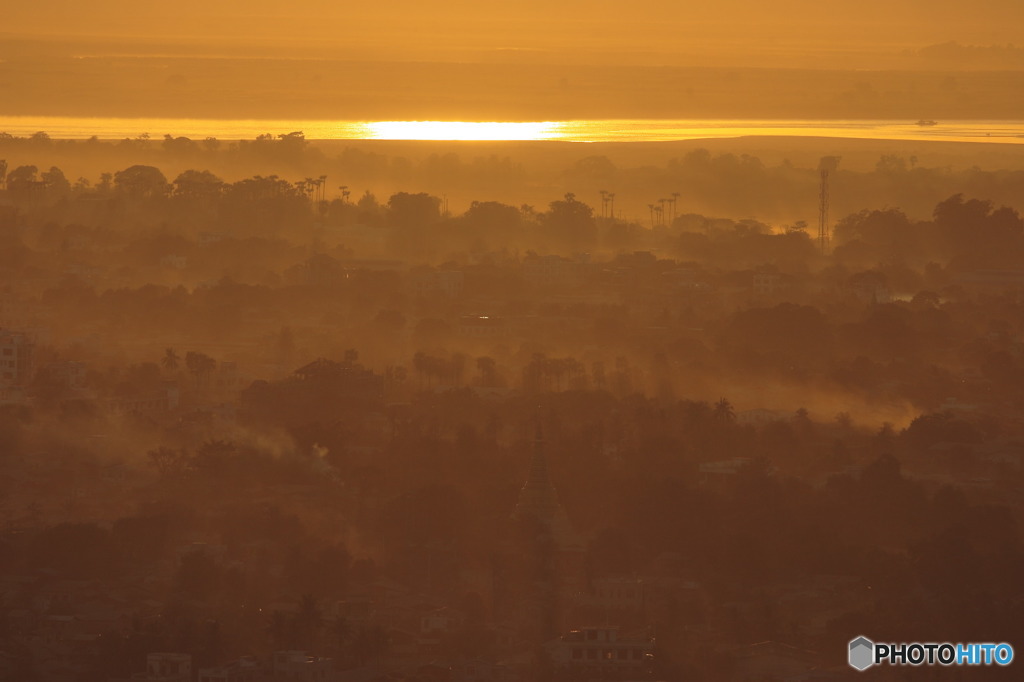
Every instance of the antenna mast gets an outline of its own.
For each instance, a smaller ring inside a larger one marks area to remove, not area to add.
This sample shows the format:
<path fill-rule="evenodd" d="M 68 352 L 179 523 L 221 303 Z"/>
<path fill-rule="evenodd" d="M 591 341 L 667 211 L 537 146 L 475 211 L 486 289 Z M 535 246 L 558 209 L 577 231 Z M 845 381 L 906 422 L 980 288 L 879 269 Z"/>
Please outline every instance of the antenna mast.
<path fill-rule="evenodd" d="M 828 183 L 829 173 L 829 169 L 822 167 L 820 171 L 819 223 L 818 236 L 820 250 L 823 255 L 827 252 L 829 244 L 828 213 L 829 207 L 829 187 Z"/>
<path fill-rule="evenodd" d="M 819 163 L 820 181 L 818 238 L 820 250 L 823 255 L 828 251 L 830 239 L 830 228 L 828 219 L 829 207 L 829 173 L 837 168 L 840 157 L 827 156 L 821 158 Z"/>

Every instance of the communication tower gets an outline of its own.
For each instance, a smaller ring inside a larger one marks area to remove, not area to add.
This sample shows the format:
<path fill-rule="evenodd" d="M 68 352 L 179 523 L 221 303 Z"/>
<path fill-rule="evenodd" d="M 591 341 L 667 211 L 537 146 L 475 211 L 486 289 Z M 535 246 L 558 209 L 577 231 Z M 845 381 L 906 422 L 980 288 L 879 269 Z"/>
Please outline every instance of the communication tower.
<path fill-rule="evenodd" d="M 829 174 L 836 170 L 840 157 L 830 156 L 824 156 L 819 162 L 820 184 L 818 241 L 822 255 L 828 252 L 830 237 L 830 228 L 828 219 L 829 205 Z"/>

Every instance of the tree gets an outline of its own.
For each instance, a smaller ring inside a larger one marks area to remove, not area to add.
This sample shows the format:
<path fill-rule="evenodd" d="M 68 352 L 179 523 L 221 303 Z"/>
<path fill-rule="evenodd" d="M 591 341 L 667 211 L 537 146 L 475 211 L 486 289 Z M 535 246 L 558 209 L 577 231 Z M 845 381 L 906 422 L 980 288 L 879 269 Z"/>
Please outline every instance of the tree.
<path fill-rule="evenodd" d="M 715 405 L 713 413 L 714 420 L 724 423 L 732 423 L 735 419 L 735 411 L 730 401 L 723 397 L 719 399 Z"/>
<path fill-rule="evenodd" d="M 522 232 L 523 216 L 519 209 L 513 206 L 493 201 L 480 202 L 475 200 L 463 216 L 463 221 L 473 229 L 473 236 L 488 240 L 491 244 L 506 245 L 519 239 Z"/>
<path fill-rule="evenodd" d="M 567 193 L 563 200 L 551 202 L 543 220 L 546 233 L 551 239 L 555 246 L 570 249 L 591 248 L 597 241 L 597 230 L 592 208 L 586 204 L 576 200 L 574 193 Z"/>
<path fill-rule="evenodd" d="M 476 358 L 477 371 L 478 371 L 477 385 L 484 387 L 497 387 L 503 384 L 497 370 L 497 363 L 494 358 L 486 356 Z"/>
<path fill-rule="evenodd" d="M 212 201 L 220 195 L 225 185 L 221 179 L 209 171 L 186 170 L 177 176 L 173 183 L 175 196 L 196 201 Z"/>
<path fill-rule="evenodd" d="M 986 267 L 1009 267 L 1016 263 L 1021 249 L 1020 239 L 1024 229 L 1024 222 L 1014 209 L 1003 207 L 994 210 L 992 202 L 976 199 L 965 200 L 960 193 L 936 205 L 933 216 L 935 228 L 941 244 L 945 246 L 946 254 L 953 264 L 963 268 Z"/>
<path fill-rule="evenodd" d="M 183 450 L 176 450 L 162 446 L 147 453 L 151 464 L 156 467 L 159 474 L 163 477 L 171 477 L 178 476 L 187 471 L 190 465 L 190 459 L 187 452 Z"/>
<path fill-rule="evenodd" d="M 177 370 L 180 364 L 180 358 L 173 348 L 166 348 L 164 357 L 161 360 L 161 365 L 166 371 L 173 372 Z"/>
<path fill-rule="evenodd" d="M 45 191 L 50 200 L 57 200 L 66 197 L 71 192 L 71 184 L 66 178 L 63 172 L 57 167 L 53 166 L 48 171 L 41 173 L 41 180 L 44 184 Z"/>
<path fill-rule="evenodd" d="M 197 148 L 196 142 L 187 137 L 182 136 L 176 137 L 169 134 L 165 134 L 161 145 L 163 149 L 168 155 L 175 156 L 184 156 L 194 152 Z"/>
<path fill-rule="evenodd" d="M 186 369 L 195 376 L 197 384 L 204 384 L 209 375 L 216 369 L 216 361 L 212 358 L 200 352 L 188 351 L 185 359 Z"/>
<path fill-rule="evenodd" d="M 389 210 L 388 217 L 389 224 L 401 230 L 421 229 L 436 222 L 440 219 L 440 208 L 441 200 L 437 197 L 422 193 L 412 194 L 404 192 L 399 192 L 390 197 L 387 205 Z"/>
<path fill-rule="evenodd" d="M 24 165 L 16 168 L 7 175 L 7 188 L 13 198 L 23 201 L 27 201 L 31 198 L 33 193 L 39 182 L 37 176 L 38 168 L 33 165 Z"/>
<path fill-rule="evenodd" d="M 161 171 L 155 167 L 143 165 L 135 165 L 114 174 L 114 185 L 118 190 L 131 197 L 137 199 L 156 198 L 165 196 L 169 190 L 169 186 L 165 177 Z"/>

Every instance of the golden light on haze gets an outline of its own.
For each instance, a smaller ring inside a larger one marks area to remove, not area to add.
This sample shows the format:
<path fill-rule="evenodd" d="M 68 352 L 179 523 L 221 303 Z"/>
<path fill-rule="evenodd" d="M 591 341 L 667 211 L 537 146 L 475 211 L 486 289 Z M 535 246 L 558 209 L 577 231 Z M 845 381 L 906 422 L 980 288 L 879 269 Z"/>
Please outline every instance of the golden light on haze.
<path fill-rule="evenodd" d="M 524 141 L 554 139 L 559 139 L 562 124 L 553 122 L 478 122 L 456 121 L 381 121 L 366 124 L 369 139 L 401 140 L 454 141 Z"/>
<path fill-rule="evenodd" d="M 341 121 L 298 119 L 237 119 L 11 116 L 0 116 L 0 131 L 25 138 L 41 130 L 58 139 L 84 139 L 95 136 L 101 139 L 137 138 L 146 135 L 158 139 L 166 135 L 197 140 L 209 137 L 225 140 L 252 140 L 261 135 L 278 135 L 301 131 L 308 140 L 535 141 L 598 142 L 670 141 L 768 136 L 895 140 L 934 140 L 1024 145 L 1024 121 L 949 121 L 923 126 L 911 121 L 873 120 L 819 121 L 769 120 L 652 120 L 636 119 L 537 121 L 454 121 L 430 120 Z"/>

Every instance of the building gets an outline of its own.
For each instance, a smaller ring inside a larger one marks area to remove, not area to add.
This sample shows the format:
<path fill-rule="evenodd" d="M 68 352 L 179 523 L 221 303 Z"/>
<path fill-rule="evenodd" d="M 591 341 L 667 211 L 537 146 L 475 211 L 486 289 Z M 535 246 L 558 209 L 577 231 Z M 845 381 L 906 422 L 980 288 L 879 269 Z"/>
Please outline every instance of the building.
<path fill-rule="evenodd" d="M 581 263 L 577 260 L 573 260 L 557 255 L 547 255 L 541 256 L 531 255 L 522 262 L 522 272 L 524 280 L 529 284 L 544 289 L 559 288 L 577 285 L 581 278 Z"/>
<path fill-rule="evenodd" d="M 553 663 L 575 675 L 608 679 L 635 679 L 644 675 L 653 662 L 654 638 L 645 636 L 623 637 L 617 627 L 584 627 L 567 633 L 546 647 Z"/>
<path fill-rule="evenodd" d="M 149 653 L 147 657 L 146 682 L 191 682 L 191 655 L 175 653 Z"/>
<path fill-rule="evenodd" d="M 333 659 L 309 656 L 303 651 L 275 651 L 272 660 L 272 680 L 284 682 L 320 682 L 330 678 L 333 668 Z"/>
<path fill-rule="evenodd" d="M 499 339 L 509 337 L 510 329 L 508 324 L 502 317 L 473 315 L 461 316 L 458 325 L 458 332 L 464 337 L 476 339 Z"/>
<path fill-rule="evenodd" d="M 243 657 L 235 661 L 219 666 L 207 668 L 200 668 L 198 672 L 198 682 L 254 682 L 258 679 L 262 679 L 261 670 L 254 657 Z"/>
<path fill-rule="evenodd" d="M 413 270 L 410 274 L 410 282 L 414 293 L 422 295 L 441 295 L 451 298 L 460 296 L 463 291 L 465 278 L 463 271 L 424 269 Z"/>
<path fill-rule="evenodd" d="M 495 580 L 495 596 L 496 612 L 502 612 L 520 627 L 523 636 L 539 645 L 549 640 L 563 630 L 568 608 L 578 594 L 584 590 L 586 579 L 584 543 L 573 527 L 560 503 L 549 474 L 539 427 L 528 475 L 512 515 L 513 526 L 510 533 L 508 555 Z"/>
<path fill-rule="evenodd" d="M 642 612 L 645 606 L 646 593 L 644 581 L 635 577 L 628 576 L 624 577 L 606 577 L 593 580 L 593 593 L 581 601 L 590 606 L 615 612 L 626 612 L 637 613 Z"/>
<path fill-rule="evenodd" d="M 540 429 L 538 427 L 533 455 L 527 479 L 521 490 L 513 515 L 515 519 L 532 518 L 539 522 L 547 529 L 559 550 L 582 550 L 582 540 L 572 527 L 567 516 L 558 499 L 558 495 L 550 477 Z"/>
<path fill-rule="evenodd" d="M 773 294 L 778 290 L 781 280 L 780 273 L 761 270 L 753 273 L 752 282 L 752 286 L 754 293 L 761 295 L 769 295 Z"/>
<path fill-rule="evenodd" d="M 735 667 L 733 679 L 753 682 L 770 679 L 775 680 L 807 680 L 815 672 L 821 672 L 818 653 L 775 641 L 766 641 L 738 648 L 733 654 Z"/>
<path fill-rule="evenodd" d="M 34 343 L 28 335 L 18 332 L 6 330 L 0 330 L 0 387 L 22 387 L 27 385 L 32 377 L 33 365 Z"/>

